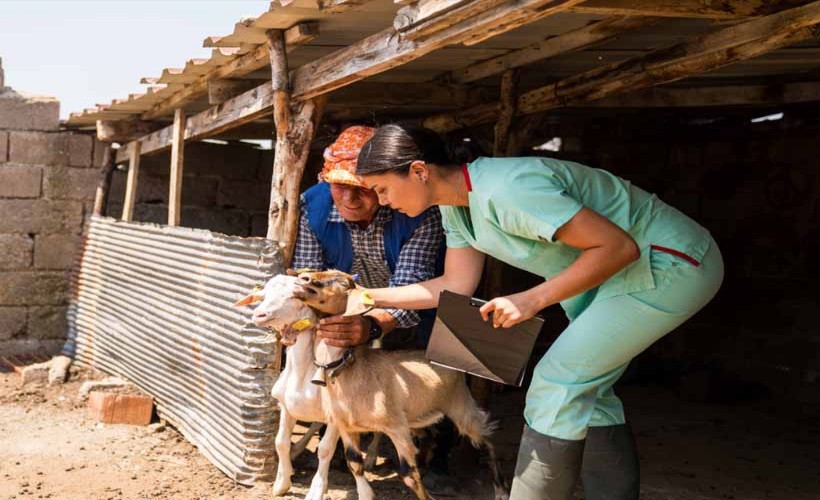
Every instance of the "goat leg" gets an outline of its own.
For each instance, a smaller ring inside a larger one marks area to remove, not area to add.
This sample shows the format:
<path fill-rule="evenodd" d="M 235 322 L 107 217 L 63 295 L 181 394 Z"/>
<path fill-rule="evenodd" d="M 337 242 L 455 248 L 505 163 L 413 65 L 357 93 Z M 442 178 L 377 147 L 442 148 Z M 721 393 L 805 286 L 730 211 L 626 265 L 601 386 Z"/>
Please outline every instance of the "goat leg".
<path fill-rule="evenodd" d="M 290 456 L 292 431 L 296 423 L 296 418 L 286 411 L 283 405 L 279 405 L 281 406 L 279 427 L 275 441 L 276 450 L 278 458 L 278 467 L 273 489 L 273 497 L 284 495 L 291 488 L 291 477 L 293 473 L 293 469 Z"/>
<path fill-rule="evenodd" d="M 363 455 L 360 446 L 360 435 L 346 432 L 340 429 L 341 436 L 345 449 L 345 455 L 348 466 L 356 481 L 358 500 L 373 500 L 374 496 L 373 490 L 365 478 L 364 473 Z"/>
<path fill-rule="evenodd" d="M 416 457 L 418 451 L 412 440 L 412 435 L 408 426 L 403 429 L 395 429 L 387 434 L 396 448 L 399 458 L 399 472 L 405 484 L 416 494 L 417 500 L 433 500 L 426 490 L 422 482 L 421 475 L 417 466 Z"/>
<path fill-rule="evenodd" d="M 290 457 L 292 461 L 296 459 L 305 449 L 310 440 L 321 428 L 324 424 L 320 422 L 313 422 L 303 436 L 297 443 L 293 445 L 290 453 Z"/>
<path fill-rule="evenodd" d="M 324 434 L 318 446 L 317 453 L 319 461 L 319 465 L 311 483 L 310 489 L 304 500 L 322 500 L 328 488 L 329 480 L 329 469 L 331 461 L 339 439 L 339 429 L 333 424 L 328 424 Z"/>
<path fill-rule="evenodd" d="M 368 446 L 365 456 L 364 466 L 364 470 L 369 472 L 374 470 L 379 454 L 380 445 L 382 434 L 378 432 L 374 432 L 371 441 Z"/>

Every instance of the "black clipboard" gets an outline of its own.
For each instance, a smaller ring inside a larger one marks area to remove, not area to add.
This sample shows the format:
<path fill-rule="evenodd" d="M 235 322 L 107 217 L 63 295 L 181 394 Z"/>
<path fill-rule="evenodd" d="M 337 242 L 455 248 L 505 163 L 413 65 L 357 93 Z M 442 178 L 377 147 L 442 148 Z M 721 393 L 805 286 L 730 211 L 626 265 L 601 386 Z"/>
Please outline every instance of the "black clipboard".
<path fill-rule="evenodd" d="M 440 296 L 436 319 L 425 355 L 432 363 L 509 385 L 522 386 L 526 368 L 536 340 L 543 324 L 543 319 L 536 317 L 520 323 L 510 328 L 494 328 L 491 321 L 484 321 L 481 317 L 479 309 L 486 301 L 445 291 Z"/>

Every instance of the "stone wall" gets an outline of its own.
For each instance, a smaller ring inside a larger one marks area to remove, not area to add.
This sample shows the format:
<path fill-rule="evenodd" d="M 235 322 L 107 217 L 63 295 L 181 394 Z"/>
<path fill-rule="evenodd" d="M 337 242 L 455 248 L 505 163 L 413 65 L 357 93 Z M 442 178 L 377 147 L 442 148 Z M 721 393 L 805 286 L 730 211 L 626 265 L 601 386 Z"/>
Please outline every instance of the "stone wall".
<path fill-rule="evenodd" d="M 77 253 L 84 215 L 91 210 L 103 148 L 92 136 L 59 130 L 59 102 L 50 97 L 24 95 L 7 87 L 0 87 L 0 353 L 12 353 L 42 348 L 52 350 L 60 346 L 65 335 L 65 317 L 69 270 Z"/>

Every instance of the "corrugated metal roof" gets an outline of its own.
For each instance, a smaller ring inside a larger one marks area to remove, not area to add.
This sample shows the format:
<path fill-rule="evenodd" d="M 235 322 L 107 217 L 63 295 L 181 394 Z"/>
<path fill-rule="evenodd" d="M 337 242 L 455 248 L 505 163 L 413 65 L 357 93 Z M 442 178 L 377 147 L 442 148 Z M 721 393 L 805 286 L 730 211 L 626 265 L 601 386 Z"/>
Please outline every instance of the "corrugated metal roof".
<path fill-rule="evenodd" d="M 232 63 L 242 56 L 266 43 L 266 31 L 273 28 L 286 29 L 304 21 L 319 21 L 319 35 L 287 56 L 289 65 L 293 69 L 321 58 L 392 26 L 398 6 L 393 0 L 371 0 L 343 12 L 333 13 L 321 9 L 317 0 L 296 0 L 292 2 L 272 2 L 268 11 L 255 18 L 243 19 L 235 24 L 232 32 L 224 36 L 213 36 L 205 39 L 204 47 L 215 47 L 209 58 L 188 60 L 183 68 L 164 68 L 159 77 L 143 78 L 142 82 L 150 84 L 145 92 L 71 114 L 67 126 L 92 127 L 98 120 L 114 120 L 142 115 L 186 86 L 195 85 L 204 74 Z M 512 30 L 472 46 L 452 45 L 380 74 L 370 76 L 367 81 L 416 83 L 433 81 L 445 73 L 522 48 L 550 37 L 571 31 L 607 17 L 603 15 L 577 12 L 562 12 Z M 569 53 L 526 67 L 527 75 L 521 90 L 526 90 L 529 82 L 538 87 L 553 82 L 559 78 L 593 69 L 720 28 L 738 20 L 724 20 L 671 18 L 657 24 L 626 33 L 588 49 Z M 795 48 L 787 48 L 716 71 L 694 76 L 686 81 L 700 86 L 716 78 L 759 79 L 808 71 L 816 67 L 820 41 L 812 41 Z M 185 110 L 191 114 L 209 108 L 206 96 L 184 103 Z M 244 79 L 270 79 L 270 68 L 264 64 L 256 70 L 237 77 Z M 496 77 L 482 83 L 494 87 Z M 344 106 L 343 102 L 333 101 L 332 105 Z"/>
<path fill-rule="evenodd" d="M 177 427 L 205 456 L 230 477 L 243 484 L 270 478 L 273 470 L 274 439 L 278 417 L 270 392 L 279 372 L 274 337 L 269 331 L 252 326 L 249 309 L 232 307 L 233 303 L 282 269 L 279 251 L 273 243 L 262 238 L 240 238 L 194 229 L 122 221 L 94 215 L 87 226 L 81 259 L 72 279 L 72 297 L 68 313 L 69 335 L 63 352 L 79 364 L 129 379 L 155 399 L 159 415 Z"/>

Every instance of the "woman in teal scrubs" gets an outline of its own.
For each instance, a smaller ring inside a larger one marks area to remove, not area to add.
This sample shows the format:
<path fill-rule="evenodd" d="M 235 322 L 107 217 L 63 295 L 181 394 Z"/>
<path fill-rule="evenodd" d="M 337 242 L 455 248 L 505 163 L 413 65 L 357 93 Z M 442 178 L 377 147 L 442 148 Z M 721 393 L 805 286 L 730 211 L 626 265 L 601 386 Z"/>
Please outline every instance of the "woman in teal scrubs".
<path fill-rule="evenodd" d="M 474 293 L 482 273 L 484 254 L 543 277 L 545 282 L 521 293 L 494 298 L 481 308 L 482 317 L 503 329 L 532 317 L 540 310 L 558 302 L 571 321 L 537 365 L 526 398 L 524 430 L 511 495 L 513 500 L 532 499 L 569 500 L 580 475 L 587 500 L 638 499 L 639 469 L 634 443 L 621 402 L 611 389 L 632 358 L 697 312 L 716 294 L 723 277 L 723 262 L 718 246 L 705 228 L 651 194 L 610 173 L 571 162 L 545 158 L 481 158 L 461 166 L 451 161 L 438 134 L 426 129 L 389 125 L 379 128 L 360 153 L 357 172 L 379 196 L 380 202 L 413 217 L 433 205 L 439 205 L 448 246 L 443 276 L 410 286 L 371 291 L 377 306 L 417 309 L 434 308 L 443 289 L 467 295 Z"/>

